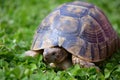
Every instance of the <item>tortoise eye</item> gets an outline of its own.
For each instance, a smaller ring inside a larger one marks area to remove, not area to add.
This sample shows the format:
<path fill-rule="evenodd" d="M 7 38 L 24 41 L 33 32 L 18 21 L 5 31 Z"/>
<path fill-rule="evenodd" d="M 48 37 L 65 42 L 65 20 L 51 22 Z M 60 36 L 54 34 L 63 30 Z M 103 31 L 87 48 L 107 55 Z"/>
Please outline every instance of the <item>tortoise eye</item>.
<path fill-rule="evenodd" d="M 53 52 L 52 55 L 55 55 L 57 53 Z"/>

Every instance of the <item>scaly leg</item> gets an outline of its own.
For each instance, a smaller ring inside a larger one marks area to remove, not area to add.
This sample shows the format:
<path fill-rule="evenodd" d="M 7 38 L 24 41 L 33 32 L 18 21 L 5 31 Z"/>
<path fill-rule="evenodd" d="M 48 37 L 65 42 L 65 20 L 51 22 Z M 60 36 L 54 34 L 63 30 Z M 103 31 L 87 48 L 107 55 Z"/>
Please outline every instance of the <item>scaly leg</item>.
<path fill-rule="evenodd" d="M 90 67 L 94 67 L 98 70 L 96 71 L 100 71 L 99 67 L 98 67 L 93 63 L 83 60 L 77 57 L 72 55 L 72 60 L 73 64 L 79 64 L 81 66 L 79 67 L 84 67 L 88 68 Z"/>
<path fill-rule="evenodd" d="M 65 60 L 59 63 L 50 63 L 51 68 L 52 67 L 56 67 L 60 69 L 64 70 L 72 66 L 72 61 L 68 58 L 65 59 Z"/>
<path fill-rule="evenodd" d="M 39 51 L 28 50 L 30 51 L 26 51 L 24 54 L 25 56 L 29 56 L 33 57 L 37 55 L 38 53 L 39 55 Z"/>

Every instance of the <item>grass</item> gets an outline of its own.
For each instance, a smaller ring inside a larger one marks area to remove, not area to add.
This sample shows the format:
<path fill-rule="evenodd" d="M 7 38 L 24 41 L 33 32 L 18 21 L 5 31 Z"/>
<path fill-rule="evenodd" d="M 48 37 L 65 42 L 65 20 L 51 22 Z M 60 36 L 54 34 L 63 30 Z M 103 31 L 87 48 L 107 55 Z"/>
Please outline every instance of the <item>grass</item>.
<path fill-rule="evenodd" d="M 27 57 L 25 58 L 21 57 L 21 53 L 22 54 L 29 49 L 32 43 L 33 36 L 35 31 L 40 23 L 44 17 L 48 15 L 54 8 L 63 3 L 72 1 L 74 0 L 50 0 L 52 1 L 46 0 L 0 0 L 0 80 L 67 80 L 115 80 L 119 80 L 120 78 L 120 53 L 119 51 L 113 55 L 110 59 L 106 60 L 101 67 L 101 72 L 97 72 L 94 68 L 88 68 L 90 69 L 85 68 L 81 68 L 77 65 L 75 65 L 68 69 L 63 71 L 51 68 L 43 62 L 41 54 L 35 58 Z M 109 19 L 115 30 L 120 34 L 120 1 L 118 0 L 102 0 L 98 1 L 92 0 L 83 0 L 89 2 L 96 5 L 103 10 Z"/>

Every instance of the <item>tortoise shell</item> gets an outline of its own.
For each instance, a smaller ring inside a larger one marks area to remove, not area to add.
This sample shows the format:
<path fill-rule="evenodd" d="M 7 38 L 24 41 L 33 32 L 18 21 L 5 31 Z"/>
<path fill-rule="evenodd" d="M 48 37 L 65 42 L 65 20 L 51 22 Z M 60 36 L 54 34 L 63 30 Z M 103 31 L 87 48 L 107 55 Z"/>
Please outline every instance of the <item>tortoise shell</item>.
<path fill-rule="evenodd" d="M 62 47 L 72 54 L 73 55 L 77 56 L 82 59 L 85 60 L 92 62 L 97 62 L 103 60 L 108 57 L 118 49 L 118 44 L 119 40 L 117 34 L 112 27 L 110 23 L 105 15 L 100 9 L 93 5 L 88 3 L 76 1 L 75 2 L 67 3 L 62 5 L 57 8 L 46 17 L 42 22 L 36 32 L 33 43 L 31 49 L 34 50 L 40 50 L 45 48 L 57 46 Z"/>

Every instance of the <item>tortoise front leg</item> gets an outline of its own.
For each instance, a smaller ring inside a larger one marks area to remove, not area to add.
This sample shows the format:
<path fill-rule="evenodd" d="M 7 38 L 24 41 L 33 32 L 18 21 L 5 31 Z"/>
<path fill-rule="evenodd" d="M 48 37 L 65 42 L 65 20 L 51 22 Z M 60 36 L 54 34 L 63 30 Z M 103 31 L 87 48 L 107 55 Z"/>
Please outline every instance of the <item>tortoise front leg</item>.
<path fill-rule="evenodd" d="M 40 51 L 28 50 L 30 51 L 26 51 L 24 54 L 25 56 L 29 56 L 33 57 L 40 53 Z"/>
<path fill-rule="evenodd" d="M 53 67 L 54 67 L 64 70 L 72 66 L 72 61 L 68 58 L 65 59 L 65 60 L 59 63 L 50 63 L 50 66 Z"/>
<path fill-rule="evenodd" d="M 96 71 L 100 71 L 99 67 L 98 67 L 93 63 L 83 60 L 77 57 L 72 55 L 72 63 L 75 64 L 79 64 L 81 68 L 82 67 L 86 67 L 87 68 L 94 67 L 98 70 Z"/>

